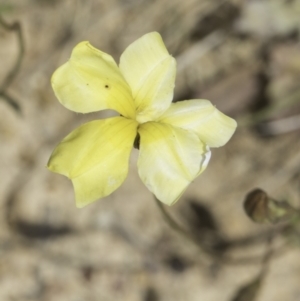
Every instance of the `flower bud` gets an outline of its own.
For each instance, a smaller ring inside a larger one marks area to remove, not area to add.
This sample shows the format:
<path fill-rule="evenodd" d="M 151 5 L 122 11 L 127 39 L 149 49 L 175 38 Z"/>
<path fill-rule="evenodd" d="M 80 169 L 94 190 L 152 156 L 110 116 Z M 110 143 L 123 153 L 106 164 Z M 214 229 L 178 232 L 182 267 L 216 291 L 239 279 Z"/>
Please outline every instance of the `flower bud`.
<path fill-rule="evenodd" d="M 271 223 L 273 224 L 284 221 L 287 221 L 293 218 L 297 212 L 294 208 L 290 206 L 287 202 L 283 201 L 280 202 L 269 197 L 267 193 L 260 189 L 256 189 L 247 194 L 244 203 L 244 208 L 247 214 L 254 222 L 259 223 Z"/>

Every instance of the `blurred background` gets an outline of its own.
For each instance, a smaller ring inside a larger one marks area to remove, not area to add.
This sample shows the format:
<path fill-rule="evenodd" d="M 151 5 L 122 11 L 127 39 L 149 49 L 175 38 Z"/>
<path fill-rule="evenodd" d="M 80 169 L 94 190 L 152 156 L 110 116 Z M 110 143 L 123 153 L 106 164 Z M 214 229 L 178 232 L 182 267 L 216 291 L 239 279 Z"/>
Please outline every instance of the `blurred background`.
<path fill-rule="evenodd" d="M 117 301 L 265 301 L 300 300 L 300 229 L 285 222 L 274 225 L 254 223 L 246 214 L 243 208 L 244 197 L 256 187 L 260 187 L 277 200 L 287 200 L 294 208 L 299 208 L 300 148 L 300 0 L 294 0 L 80 0 L 0 0 L 0 9 L 0 266 L 0 301 Z M 95 47 L 113 55 L 117 62 L 124 49 L 137 38 L 150 31 L 158 31 L 162 36 L 169 51 L 177 59 L 177 71 L 175 101 L 197 98 L 209 99 L 222 111 L 237 120 L 239 125 L 237 132 L 226 146 L 212 151 L 212 158 L 206 171 L 192 183 L 178 203 L 165 211 L 190 234 L 184 236 L 170 227 L 150 192 L 145 188 L 137 174 L 136 162 L 138 151 L 134 150 L 131 159 L 129 176 L 122 186 L 110 196 L 82 209 L 76 209 L 71 181 L 62 176 L 49 172 L 45 167 L 55 145 L 72 130 L 84 122 L 109 116 L 109 111 L 83 115 L 68 111 L 56 100 L 50 85 L 50 78 L 55 69 L 68 59 L 74 46 L 80 41 L 89 40 Z"/>

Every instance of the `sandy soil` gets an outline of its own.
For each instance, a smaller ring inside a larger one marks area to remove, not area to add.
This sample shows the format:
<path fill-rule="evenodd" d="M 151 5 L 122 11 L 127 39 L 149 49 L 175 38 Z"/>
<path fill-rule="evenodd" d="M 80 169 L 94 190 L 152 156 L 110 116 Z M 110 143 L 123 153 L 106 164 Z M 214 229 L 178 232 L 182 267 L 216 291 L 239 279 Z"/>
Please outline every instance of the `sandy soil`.
<path fill-rule="evenodd" d="M 113 300 L 136 301 L 300 301 L 300 267 L 299 234 L 292 231 L 278 234 L 282 226 L 258 225 L 251 221 L 244 212 L 243 203 L 246 193 L 259 186 L 278 200 L 285 199 L 299 209 L 300 149 L 299 129 L 300 71 L 300 1 L 180 0 L 114 0 L 110 1 L 98 0 L 0 0 L 0 13 L 7 23 L 20 22 L 26 50 L 21 67 L 10 86 L 2 86 L 17 59 L 19 50 L 17 32 L 0 27 L 0 95 L 4 92 L 21 107 L 19 112 L 2 96 L 0 103 L 0 301 L 108 301 Z M 138 151 L 134 149 L 130 162 L 129 176 L 123 185 L 110 196 L 82 209 L 76 209 L 71 181 L 44 168 L 54 147 L 68 132 L 85 122 L 110 116 L 111 111 L 82 115 L 67 110 L 56 100 L 50 85 L 50 77 L 54 70 L 67 60 L 73 47 L 82 40 L 89 40 L 94 46 L 113 55 L 117 61 L 125 47 L 143 34 L 154 30 L 160 32 L 169 50 L 178 62 L 175 99 L 208 98 L 221 110 L 238 120 L 240 126 L 233 138 L 225 147 L 213 150 L 211 161 L 207 169 L 188 189 L 176 205 L 165 210 L 197 239 L 198 245 L 181 236 L 166 223 L 150 192 L 144 187 L 138 176 L 136 166 Z M 269 260 L 268 269 L 260 262 L 269 247 L 268 238 L 274 229 L 279 229 L 273 241 L 274 256 Z M 254 281 L 261 274 L 259 285 L 252 285 L 240 298 L 236 295 L 242 287 Z"/>

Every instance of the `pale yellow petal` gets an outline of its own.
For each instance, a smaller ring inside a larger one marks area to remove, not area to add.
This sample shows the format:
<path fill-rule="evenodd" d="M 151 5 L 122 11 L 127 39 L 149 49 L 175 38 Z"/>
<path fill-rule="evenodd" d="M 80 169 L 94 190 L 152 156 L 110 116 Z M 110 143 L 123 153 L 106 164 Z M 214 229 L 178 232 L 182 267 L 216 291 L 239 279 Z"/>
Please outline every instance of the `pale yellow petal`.
<path fill-rule="evenodd" d="M 207 100 L 199 99 L 192 99 L 194 100 L 189 100 L 173 103 L 170 107 L 159 119 L 160 122 L 166 123 L 178 127 L 192 131 L 198 134 L 198 135 L 202 141 L 211 147 L 220 147 L 227 143 L 235 131 L 237 124 L 235 120 L 227 116 L 221 112 Z"/>
<path fill-rule="evenodd" d="M 82 207 L 100 198 L 107 196 L 115 190 L 122 184 L 126 177 L 128 172 L 128 164 L 130 152 L 137 133 L 137 122 L 121 117 L 108 118 L 108 119 L 92 121 L 81 126 L 65 137 L 59 145 L 54 150 L 48 163 L 48 167 L 51 171 L 65 175 L 72 180 L 75 191 L 76 203 L 78 207 Z"/>
<path fill-rule="evenodd" d="M 140 122 L 145 122 L 151 120 L 153 120 L 164 112 L 169 106 L 173 98 L 173 94 L 176 71 L 176 63 L 174 58 L 170 56 L 164 44 L 160 35 L 156 31 L 143 36 L 130 45 L 128 47 L 121 56 L 120 61 L 120 70 L 131 87 L 133 96 L 137 110 L 137 120 Z"/>
<path fill-rule="evenodd" d="M 135 108 L 130 88 L 121 73 L 113 58 L 109 55 L 95 48 L 86 41 L 80 43 L 73 49 L 71 57 L 68 62 L 57 69 L 54 73 L 51 80 L 53 89 L 59 101 L 67 108 L 76 112 L 85 113 L 108 109 L 112 109 L 127 117 L 135 118 Z"/>
<path fill-rule="evenodd" d="M 191 132 L 164 124 L 153 122 L 141 124 L 138 130 L 140 137 L 140 153 L 138 161 L 138 168 L 139 174 L 142 180 L 147 187 L 159 200 L 168 205 L 174 204 L 184 192 L 187 187 L 206 167 L 210 158 L 210 152 L 207 146 L 204 145 L 196 134 Z"/>

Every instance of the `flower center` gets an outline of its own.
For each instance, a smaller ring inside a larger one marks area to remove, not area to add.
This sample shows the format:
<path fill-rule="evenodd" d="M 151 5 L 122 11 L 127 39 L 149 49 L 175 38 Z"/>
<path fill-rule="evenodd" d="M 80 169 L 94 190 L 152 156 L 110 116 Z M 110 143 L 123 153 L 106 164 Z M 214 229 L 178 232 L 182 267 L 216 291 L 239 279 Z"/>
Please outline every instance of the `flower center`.
<path fill-rule="evenodd" d="M 152 118 L 148 115 L 141 113 L 137 113 L 136 117 L 136 121 L 140 124 L 145 123 L 149 121 L 151 121 L 154 119 Z"/>

